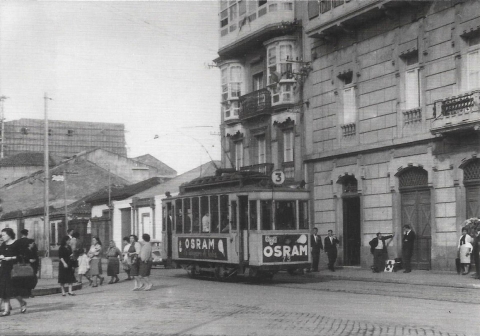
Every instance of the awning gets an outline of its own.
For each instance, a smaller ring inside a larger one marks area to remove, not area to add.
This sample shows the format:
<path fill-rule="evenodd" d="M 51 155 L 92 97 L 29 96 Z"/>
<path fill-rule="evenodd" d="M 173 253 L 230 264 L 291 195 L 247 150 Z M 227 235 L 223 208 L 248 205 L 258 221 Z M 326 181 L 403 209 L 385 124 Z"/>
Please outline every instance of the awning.
<path fill-rule="evenodd" d="M 295 123 L 296 121 L 296 116 L 299 112 L 299 110 L 298 109 L 292 110 L 293 109 L 289 109 L 285 111 L 277 114 L 272 115 L 272 125 L 279 124 L 281 124 L 289 120 L 289 119 Z"/>
<path fill-rule="evenodd" d="M 241 123 L 234 124 L 236 125 L 226 127 L 225 132 L 225 136 L 233 136 L 239 133 L 241 135 L 242 135 L 246 132 L 245 131 Z"/>

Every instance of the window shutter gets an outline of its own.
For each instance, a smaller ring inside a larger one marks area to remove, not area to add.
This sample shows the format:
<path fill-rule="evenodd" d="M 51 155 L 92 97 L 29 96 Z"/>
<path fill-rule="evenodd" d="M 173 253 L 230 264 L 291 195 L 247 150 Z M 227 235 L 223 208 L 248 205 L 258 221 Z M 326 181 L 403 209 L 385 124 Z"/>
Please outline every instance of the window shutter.
<path fill-rule="evenodd" d="M 316 0 L 312 1 L 308 1 L 308 13 L 309 19 L 312 19 L 318 16 L 319 14 L 320 6 L 318 1 Z"/>
<path fill-rule="evenodd" d="M 405 83 L 405 107 L 407 110 L 419 107 L 419 96 L 420 98 L 419 91 L 419 69 L 417 68 L 406 72 Z"/>
<path fill-rule="evenodd" d="M 265 138 L 264 136 L 256 138 L 258 139 L 257 143 L 258 159 L 258 163 L 261 164 L 266 163 L 266 143 Z"/>
<path fill-rule="evenodd" d="M 356 111 L 355 94 L 355 90 L 353 87 L 349 87 L 351 88 L 344 89 L 344 96 L 343 94 L 344 102 L 344 109 L 343 124 L 348 124 L 357 122 L 356 121 Z"/>
<path fill-rule="evenodd" d="M 479 50 L 478 50 L 468 53 L 467 58 L 467 69 L 468 75 L 467 73 L 468 85 L 468 90 L 472 90 L 480 87 L 480 63 Z"/>

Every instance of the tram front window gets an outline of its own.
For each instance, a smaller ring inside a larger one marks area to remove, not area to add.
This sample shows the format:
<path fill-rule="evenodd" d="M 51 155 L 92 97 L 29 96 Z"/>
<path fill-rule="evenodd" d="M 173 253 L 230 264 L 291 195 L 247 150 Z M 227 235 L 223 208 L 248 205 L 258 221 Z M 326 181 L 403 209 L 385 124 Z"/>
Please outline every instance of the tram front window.
<path fill-rule="evenodd" d="M 272 201 L 261 201 L 261 230 L 272 230 Z"/>
<path fill-rule="evenodd" d="M 220 232 L 223 233 L 228 233 L 229 231 L 229 216 L 228 199 L 228 195 L 221 195 L 220 198 L 220 224 L 221 224 L 220 228 Z"/>
<path fill-rule="evenodd" d="M 201 231 L 205 233 L 211 232 L 210 231 L 210 218 L 209 207 L 208 196 L 202 196 L 200 200 L 201 212 L 202 217 L 201 222 Z"/>
<path fill-rule="evenodd" d="M 309 227 L 308 208 L 308 201 L 300 201 L 299 204 L 299 229 L 308 229 Z"/>
<path fill-rule="evenodd" d="M 275 204 L 275 225 L 276 230 L 294 230 L 296 225 L 295 224 L 296 220 L 295 211 L 295 201 L 277 201 Z"/>
<path fill-rule="evenodd" d="M 176 233 L 182 233 L 182 201 L 181 199 L 177 199 L 175 203 L 175 219 Z"/>

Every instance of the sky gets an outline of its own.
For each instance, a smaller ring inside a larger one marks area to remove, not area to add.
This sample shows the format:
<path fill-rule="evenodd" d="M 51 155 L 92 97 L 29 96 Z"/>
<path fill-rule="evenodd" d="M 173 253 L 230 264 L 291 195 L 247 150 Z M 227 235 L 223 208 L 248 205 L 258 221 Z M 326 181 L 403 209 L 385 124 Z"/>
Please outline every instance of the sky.
<path fill-rule="evenodd" d="M 7 96 L 4 105 L 5 120 L 31 118 L 44 119 L 44 94 L 48 93 L 48 118 L 52 120 L 65 120 L 125 123 L 128 157 L 151 154 L 180 173 L 190 170 L 211 159 L 220 160 L 220 76 L 218 68 L 208 66 L 217 57 L 218 43 L 218 2 L 203 1 L 144 1 L 38 2 L 0 1 L 0 96 Z"/>

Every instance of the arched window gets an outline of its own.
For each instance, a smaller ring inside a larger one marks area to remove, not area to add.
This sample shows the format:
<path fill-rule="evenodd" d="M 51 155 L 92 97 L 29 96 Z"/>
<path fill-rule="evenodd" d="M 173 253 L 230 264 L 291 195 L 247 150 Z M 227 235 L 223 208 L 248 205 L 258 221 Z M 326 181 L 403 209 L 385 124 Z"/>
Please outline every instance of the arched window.
<path fill-rule="evenodd" d="M 357 194 L 358 192 L 358 184 L 357 179 L 353 176 L 345 176 L 339 181 L 342 185 L 342 194 Z"/>
<path fill-rule="evenodd" d="M 428 187 L 428 174 L 423 168 L 417 167 L 413 167 L 406 170 L 400 174 L 399 178 L 400 188 L 424 187 Z"/>
<path fill-rule="evenodd" d="M 469 163 L 463 168 L 464 172 L 464 183 L 476 183 L 474 182 L 480 183 L 480 160 L 476 159 L 478 160 L 474 160 Z"/>

